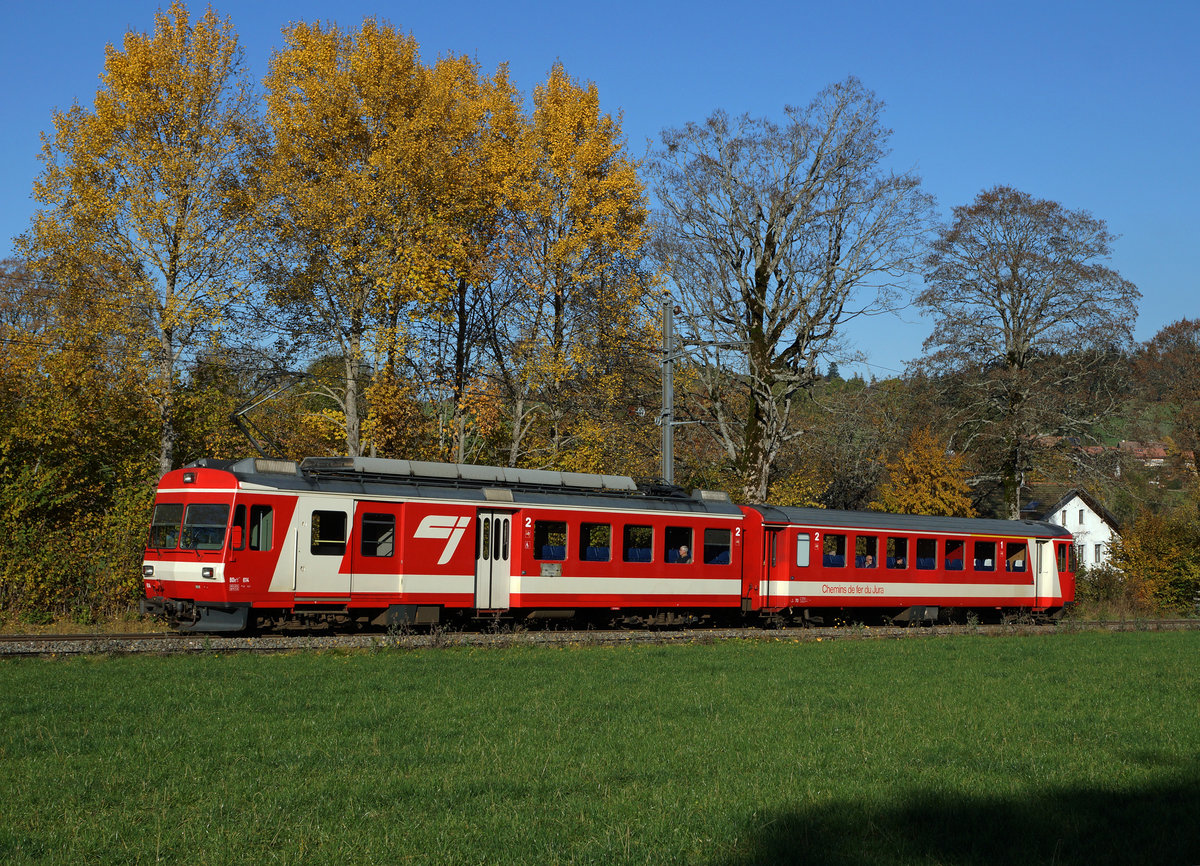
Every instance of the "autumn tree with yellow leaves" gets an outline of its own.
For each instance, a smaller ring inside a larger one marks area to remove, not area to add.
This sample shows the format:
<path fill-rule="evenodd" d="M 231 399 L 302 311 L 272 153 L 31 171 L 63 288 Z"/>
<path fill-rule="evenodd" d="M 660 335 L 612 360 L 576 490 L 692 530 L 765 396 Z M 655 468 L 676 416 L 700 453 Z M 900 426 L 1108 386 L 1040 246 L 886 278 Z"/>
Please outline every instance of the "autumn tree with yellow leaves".
<path fill-rule="evenodd" d="M 559 63 L 533 94 L 533 108 L 520 142 L 518 167 L 510 186 L 511 236 L 505 255 L 505 295 L 494 308 L 499 315 L 493 337 L 495 369 L 511 408 L 508 462 L 514 465 L 524 460 L 558 466 L 576 443 L 596 442 L 615 434 L 610 421 L 631 402 L 631 378 L 637 358 L 649 359 L 657 342 L 656 307 L 650 303 L 654 281 L 641 267 L 641 254 L 647 239 L 647 205 L 635 164 L 625 153 L 619 118 L 601 110 L 597 86 L 575 81 Z"/>
<path fill-rule="evenodd" d="M 104 314 L 87 322 L 92 330 L 118 334 L 131 354 L 118 362 L 138 375 L 157 405 L 160 434 L 157 466 L 162 473 L 174 467 L 176 438 L 174 404 L 183 364 L 229 325 L 229 312 L 246 290 L 245 266 L 250 224 L 245 205 L 245 182 L 252 152 L 262 143 L 257 107 L 233 28 L 210 9 L 193 22 L 183 4 L 176 2 L 155 17 L 154 33 L 128 33 L 121 47 L 108 46 L 101 86 L 90 109 L 80 105 L 53 115 L 54 130 L 43 138 L 42 170 L 32 193 L 41 206 L 29 231 L 18 240 L 18 249 L 43 279 L 68 288 L 74 298 L 92 297 Z"/>
<path fill-rule="evenodd" d="M 967 517 L 976 516 L 966 482 L 969 472 L 964 455 L 950 452 L 945 441 L 927 427 L 921 427 L 912 432 L 904 449 L 886 462 L 888 477 L 880 489 L 876 500 L 872 505 L 873 509 L 895 513 Z"/>

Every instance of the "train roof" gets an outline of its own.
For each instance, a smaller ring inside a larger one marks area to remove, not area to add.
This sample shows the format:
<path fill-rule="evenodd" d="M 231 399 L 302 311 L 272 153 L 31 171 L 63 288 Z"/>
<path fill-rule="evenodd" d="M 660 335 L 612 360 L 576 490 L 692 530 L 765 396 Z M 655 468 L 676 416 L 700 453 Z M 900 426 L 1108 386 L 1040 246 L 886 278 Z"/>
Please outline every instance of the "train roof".
<path fill-rule="evenodd" d="M 425 499 L 450 499 L 557 507 L 583 507 L 618 510 L 654 510 L 741 516 L 741 511 L 725 494 L 708 491 L 685 492 L 682 488 L 662 485 L 638 485 L 632 478 L 622 476 L 358 457 L 307 458 L 302 462 L 256 458 L 233 461 L 199 460 L 191 466 L 228 471 L 242 483 L 283 490 L 341 493 L 364 497 L 407 497 Z"/>
<path fill-rule="evenodd" d="M 765 522 L 844 528 L 860 528 L 917 533 L 921 532 L 1021 536 L 1053 538 L 1070 537 L 1071 533 L 1063 527 L 1041 521 L 927 516 L 864 511 L 847 511 L 813 508 L 752 505 L 762 516 Z"/>
<path fill-rule="evenodd" d="M 280 490 L 338 493 L 363 497 L 403 497 L 419 499 L 447 499 L 553 507 L 585 507 L 604 510 L 648 510 L 737 516 L 742 512 L 724 493 L 699 490 L 688 493 L 681 488 L 664 485 L 639 485 L 630 477 L 622 476 L 362 457 L 318 457 L 299 462 L 251 457 L 237 461 L 199 460 L 189 466 L 229 471 L 242 483 Z M 919 532 L 1054 538 L 1071 537 L 1067 529 L 1043 521 L 945 517 L 761 505 L 750 505 L 767 523 L 915 533 Z"/>

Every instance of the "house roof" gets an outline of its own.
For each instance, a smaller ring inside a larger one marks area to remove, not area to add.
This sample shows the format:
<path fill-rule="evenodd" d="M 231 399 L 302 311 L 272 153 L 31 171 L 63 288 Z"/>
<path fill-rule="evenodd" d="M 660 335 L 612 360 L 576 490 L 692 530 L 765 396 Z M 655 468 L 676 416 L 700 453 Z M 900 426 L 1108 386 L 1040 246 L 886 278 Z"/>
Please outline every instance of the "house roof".
<path fill-rule="evenodd" d="M 1043 513 L 1042 519 L 1049 521 L 1055 513 L 1061 510 L 1073 499 L 1078 497 L 1115 532 L 1120 532 L 1120 526 L 1115 516 L 1104 506 L 1082 487 L 1076 487 L 1069 490 L 1052 506 Z"/>

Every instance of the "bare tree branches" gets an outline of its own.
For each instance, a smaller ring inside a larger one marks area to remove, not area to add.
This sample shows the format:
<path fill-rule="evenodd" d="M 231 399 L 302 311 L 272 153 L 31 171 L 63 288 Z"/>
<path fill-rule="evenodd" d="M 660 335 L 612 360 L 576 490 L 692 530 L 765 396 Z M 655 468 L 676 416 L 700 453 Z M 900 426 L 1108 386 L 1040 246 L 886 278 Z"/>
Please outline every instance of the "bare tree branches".
<path fill-rule="evenodd" d="M 703 123 L 663 132 L 663 147 L 652 164 L 661 209 L 657 253 L 674 283 L 686 319 L 697 338 L 727 346 L 703 352 L 704 386 L 711 403 L 707 425 L 745 475 L 744 497 L 759 502 L 766 496 L 772 466 L 781 446 L 796 433 L 789 424 L 793 401 L 815 381 L 818 357 L 836 350 L 841 326 L 856 315 L 885 308 L 896 296 L 897 280 L 916 266 L 918 245 L 927 227 L 932 205 L 913 173 L 894 173 L 883 168 L 890 131 L 881 125 L 882 103 L 854 77 L 824 89 L 806 108 L 787 107 L 785 124 L 744 116 L 735 121 L 719 110 Z"/>
<path fill-rule="evenodd" d="M 953 222 L 941 231 L 927 259 L 927 287 L 916 302 L 935 322 L 922 366 L 931 373 L 954 376 L 961 445 L 976 452 L 983 467 L 1003 479 L 1008 516 L 1019 517 L 1021 492 L 1027 476 L 1040 465 L 1047 444 L 1065 437 L 1087 437 L 1103 414 L 1115 405 L 1120 391 L 1119 360 L 1131 345 L 1138 290 L 1105 264 L 1114 240 L 1103 221 L 1002 185 L 981 193 L 972 205 L 956 208 Z"/>

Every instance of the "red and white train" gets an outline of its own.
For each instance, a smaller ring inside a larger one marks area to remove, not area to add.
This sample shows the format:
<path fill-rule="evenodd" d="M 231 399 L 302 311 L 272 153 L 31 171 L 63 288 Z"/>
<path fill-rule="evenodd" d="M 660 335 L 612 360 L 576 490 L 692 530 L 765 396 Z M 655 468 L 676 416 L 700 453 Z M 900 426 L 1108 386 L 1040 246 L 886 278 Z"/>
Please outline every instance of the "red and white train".
<path fill-rule="evenodd" d="M 310 458 L 300 463 L 279 460 L 205 461 L 166 474 L 159 483 L 143 567 L 146 612 L 167 614 L 189 631 L 240 631 L 256 621 L 340 617 L 384 623 L 432 624 L 455 618 L 574 616 L 633 622 L 685 622 L 720 616 L 818 621 L 837 616 L 860 618 L 867 608 L 902 621 L 937 619 L 954 611 L 1058 613 L 1074 599 L 1072 536 L 1063 528 L 1042 522 L 947 518 L 732 504 L 723 493 L 640 488 L 628 477 L 364 458 Z"/>

